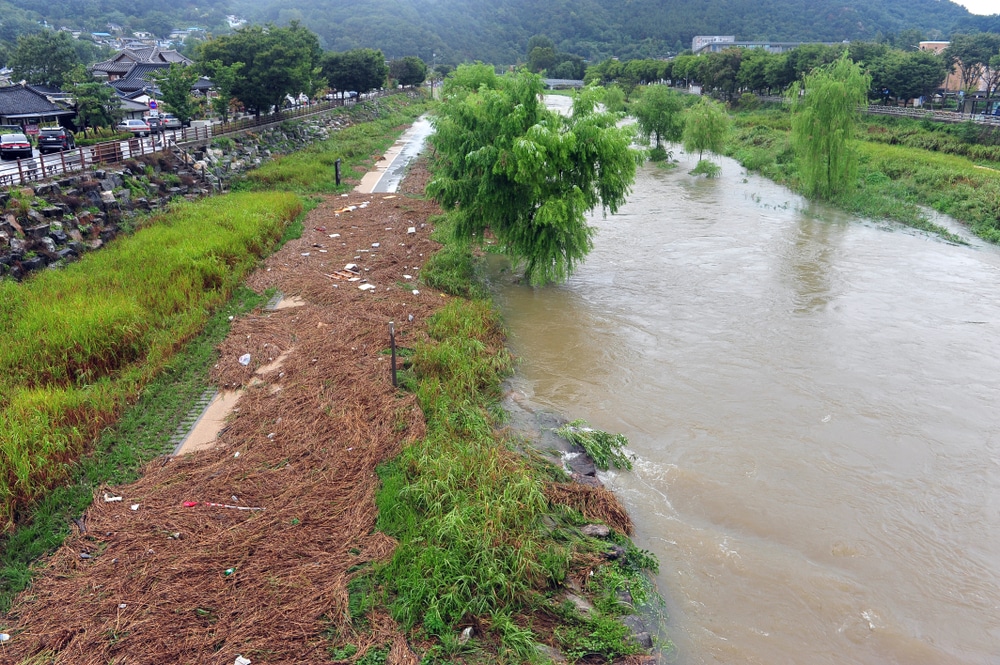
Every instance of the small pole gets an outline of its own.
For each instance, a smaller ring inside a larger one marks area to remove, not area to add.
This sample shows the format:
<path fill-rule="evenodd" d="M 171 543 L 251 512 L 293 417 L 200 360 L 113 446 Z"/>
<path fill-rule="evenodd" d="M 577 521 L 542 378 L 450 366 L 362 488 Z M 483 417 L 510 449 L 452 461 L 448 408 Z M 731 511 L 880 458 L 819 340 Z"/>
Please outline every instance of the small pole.
<path fill-rule="evenodd" d="M 341 182 L 341 173 L 340 171 L 341 159 L 339 158 L 335 160 L 335 173 L 336 185 L 340 186 Z"/>
<path fill-rule="evenodd" d="M 397 387 L 396 353 L 396 349 L 394 327 L 394 322 L 389 321 L 390 344 L 391 352 L 391 374 L 393 387 Z"/>

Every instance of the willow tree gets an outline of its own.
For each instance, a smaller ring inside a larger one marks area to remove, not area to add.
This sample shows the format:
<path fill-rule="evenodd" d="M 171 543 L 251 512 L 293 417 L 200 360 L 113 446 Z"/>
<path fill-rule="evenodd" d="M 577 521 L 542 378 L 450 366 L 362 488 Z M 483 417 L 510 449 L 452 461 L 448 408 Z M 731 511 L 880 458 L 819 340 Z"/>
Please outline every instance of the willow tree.
<path fill-rule="evenodd" d="M 790 89 L 793 105 L 792 126 L 792 143 L 797 157 L 800 180 L 806 194 L 812 197 L 829 198 L 843 191 L 855 178 L 857 167 L 855 152 L 851 148 L 860 107 L 867 105 L 867 93 L 871 86 L 871 77 L 845 54 L 832 63 L 815 69 L 804 77 L 804 81 L 793 85 Z"/>
<path fill-rule="evenodd" d="M 684 147 L 689 153 L 698 152 L 700 162 L 705 151 L 717 153 L 721 152 L 725 145 L 730 129 L 731 121 L 723 105 L 707 97 L 703 97 L 685 113 L 682 139 Z"/>
<path fill-rule="evenodd" d="M 593 229 L 587 222 L 587 214 L 599 205 L 614 214 L 624 202 L 635 176 L 639 153 L 630 147 L 631 129 L 617 126 L 620 115 L 579 106 L 569 118 L 547 109 L 541 99 L 543 88 L 540 77 L 523 71 L 498 77 L 487 65 L 466 65 L 458 68 L 444 83 L 444 100 L 434 121 L 436 131 L 430 140 L 436 151 L 435 175 L 426 189 L 444 208 L 454 210 L 456 237 L 479 243 L 490 232 L 506 255 L 524 270 L 525 277 L 535 285 L 564 280 L 592 248 Z"/>

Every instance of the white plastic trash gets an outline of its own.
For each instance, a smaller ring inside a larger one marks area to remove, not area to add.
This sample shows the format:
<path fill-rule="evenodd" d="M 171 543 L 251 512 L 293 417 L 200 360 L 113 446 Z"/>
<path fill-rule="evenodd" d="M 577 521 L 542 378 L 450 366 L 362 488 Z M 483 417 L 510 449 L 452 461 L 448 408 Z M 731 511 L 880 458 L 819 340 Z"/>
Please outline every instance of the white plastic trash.
<path fill-rule="evenodd" d="M 372 284 L 368 283 L 364 284 L 360 284 L 358 288 L 363 291 L 372 290 L 376 288 L 376 286 Z"/>
<path fill-rule="evenodd" d="M 234 665 L 251 665 L 251 660 L 242 656 L 237 656 L 234 662 Z"/>
<path fill-rule="evenodd" d="M 244 366 L 248 366 L 251 360 L 251 354 L 247 353 L 242 355 L 239 359 L 239 363 Z"/>

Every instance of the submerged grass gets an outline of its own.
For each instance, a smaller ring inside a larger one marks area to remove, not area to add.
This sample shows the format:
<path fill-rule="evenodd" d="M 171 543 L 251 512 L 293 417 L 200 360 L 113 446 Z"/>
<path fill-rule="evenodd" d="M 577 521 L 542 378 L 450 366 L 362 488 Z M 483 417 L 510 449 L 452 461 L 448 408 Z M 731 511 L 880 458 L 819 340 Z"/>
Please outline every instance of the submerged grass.
<path fill-rule="evenodd" d="M 924 148 L 862 140 L 856 143 L 859 160 L 858 180 L 855 187 L 830 201 L 841 208 L 863 216 L 893 220 L 940 236 L 952 242 L 961 242 L 961 238 L 929 220 L 921 207 L 929 207 L 967 224 L 975 235 L 991 242 L 1000 242 L 1000 171 L 978 165 L 965 156 L 936 152 Z M 793 152 L 790 147 L 787 111 L 774 109 L 750 113 L 736 115 L 736 128 L 727 152 L 749 170 L 796 189 L 798 181 Z"/>

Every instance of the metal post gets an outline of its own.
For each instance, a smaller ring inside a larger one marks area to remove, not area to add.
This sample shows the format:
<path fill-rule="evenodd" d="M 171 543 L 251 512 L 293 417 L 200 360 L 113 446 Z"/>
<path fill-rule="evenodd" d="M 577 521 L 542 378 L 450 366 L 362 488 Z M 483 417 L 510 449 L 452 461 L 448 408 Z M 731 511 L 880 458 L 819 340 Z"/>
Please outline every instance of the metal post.
<path fill-rule="evenodd" d="M 391 356 L 391 375 L 393 387 L 397 387 L 396 351 L 394 328 L 394 322 L 390 322 L 389 325 L 390 340 Z"/>
<path fill-rule="evenodd" d="M 335 160 L 335 171 L 336 185 L 340 186 L 341 182 L 341 173 L 340 169 L 341 163 L 341 159 L 339 158 Z"/>

